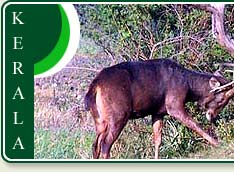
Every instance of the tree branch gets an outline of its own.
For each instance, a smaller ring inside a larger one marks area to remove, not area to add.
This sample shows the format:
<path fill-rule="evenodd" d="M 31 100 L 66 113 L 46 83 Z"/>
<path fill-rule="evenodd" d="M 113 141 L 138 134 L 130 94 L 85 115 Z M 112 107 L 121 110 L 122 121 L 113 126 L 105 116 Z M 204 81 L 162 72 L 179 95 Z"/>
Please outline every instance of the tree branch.
<path fill-rule="evenodd" d="M 193 5 L 199 8 L 207 11 L 212 13 L 212 31 L 213 35 L 217 40 L 219 44 L 223 47 L 232 55 L 234 55 L 234 40 L 230 38 L 230 36 L 225 32 L 224 23 L 224 16 L 225 4 L 218 3 L 215 3 L 211 4 L 205 4 Z"/>
<path fill-rule="evenodd" d="M 63 68 L 68 69 L 73 69 L 82 70 L 86 70 L 95 72 L 99 72 L 102 70 L 93 68 L 79 67 L 68 66 Z"/>

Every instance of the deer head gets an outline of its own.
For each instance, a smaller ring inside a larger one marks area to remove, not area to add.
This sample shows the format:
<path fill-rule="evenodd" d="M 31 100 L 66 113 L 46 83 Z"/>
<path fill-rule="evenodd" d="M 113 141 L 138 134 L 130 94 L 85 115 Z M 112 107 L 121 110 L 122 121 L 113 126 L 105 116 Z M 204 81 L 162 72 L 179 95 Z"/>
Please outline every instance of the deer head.
<path fill-rule="evenodd" d="M 226 106 L 230 99 L 232 99 L 234 96 L 234 80 L 226 83 L 227 84 L 222 85 L 220 81 L 217 78 L 225 79 L 223 74 L 222 72 L 224 64 L 223 63 L 221 68 L 213 74 L 218 77 L 212 77 L 209 82 L 210 87 L 211 89 L 210 94 L 211 92 L 209 99 L 206 103 L 205 107 L 207 110 L 206 114 L 206 118 L 210 121 L 213 121 L 217 116 L 220 111 Z M 226 66 L 231 64 L 232 68 L 234 65 L 234 64 L 229 63 L 225 63 Z M 233 79 L 234 77 L 234 71 L 232 71 L 233 73 Z M 228 70 L 229 73 L 232 70 Z"/>

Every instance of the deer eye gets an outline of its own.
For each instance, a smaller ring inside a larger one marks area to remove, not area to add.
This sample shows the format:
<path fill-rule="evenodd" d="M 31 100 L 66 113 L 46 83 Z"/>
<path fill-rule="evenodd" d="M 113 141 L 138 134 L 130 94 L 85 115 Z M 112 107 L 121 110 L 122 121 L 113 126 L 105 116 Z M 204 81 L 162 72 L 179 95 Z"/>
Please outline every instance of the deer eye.
<path fill-rule="evenodd" d="M 226 98 L 222 97 L 219 102 L 222 102 L 226 100 L 224 99 Z"/>
<path fill-rule="evenodd" d="M 217 95 L 215 99 L 217 102 L 225 101 L 224 100 L 225 98 L 223 94 L 219 95 Z"/>

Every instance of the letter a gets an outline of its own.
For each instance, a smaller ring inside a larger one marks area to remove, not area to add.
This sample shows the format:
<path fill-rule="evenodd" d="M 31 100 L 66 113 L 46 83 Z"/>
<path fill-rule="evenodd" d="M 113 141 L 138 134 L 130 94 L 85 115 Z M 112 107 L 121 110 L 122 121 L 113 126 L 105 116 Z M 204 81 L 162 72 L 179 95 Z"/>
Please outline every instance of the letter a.
<path fill-rule="evenodd" d="M 16 97 L 16 96 L 20 96 L 20 99 L 24 99 L 24 98 L 21 91 L 20 87 L 18 87 L 12 99 L 14 99 L 15 101 Z"/>
<path fill-rule="evenodd" d="M 12 148 L 14 151 L 16 148 L 16 146 L 20 146 L 20 149 L 24 149 L 23 145 L 21 141 L 20 137 L 18 137 L 13 147 Z"/>
<path fill-rule="evenodd" d="M 18 17 L 24 12 L 18 12 L 18 15 L 17 12 L 12 12 L 13 16 L 13 23 L 11 24 L 18 24 L 16 22 L 17 20 L 19 24 L 24 24 Z"/>

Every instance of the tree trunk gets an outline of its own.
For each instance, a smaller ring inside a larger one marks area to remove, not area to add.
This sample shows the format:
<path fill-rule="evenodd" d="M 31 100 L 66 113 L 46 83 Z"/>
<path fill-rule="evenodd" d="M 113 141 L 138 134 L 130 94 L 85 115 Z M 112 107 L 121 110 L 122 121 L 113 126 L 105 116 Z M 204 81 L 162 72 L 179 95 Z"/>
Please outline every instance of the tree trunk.
<path fill-rule="evenodd" d="M 212 13 L 212 32 L 214 36 L 217 40 L 219 44 L 225 48 L 233 57 L 234 53 L 234 40 L 230 38 L 230 36 L 225 32 L 224 23 L 224 18 L 225 4 L 217 3 L 214 3 L 210 4 L 205 4 L 195 5 L 195 6 Z"/>

